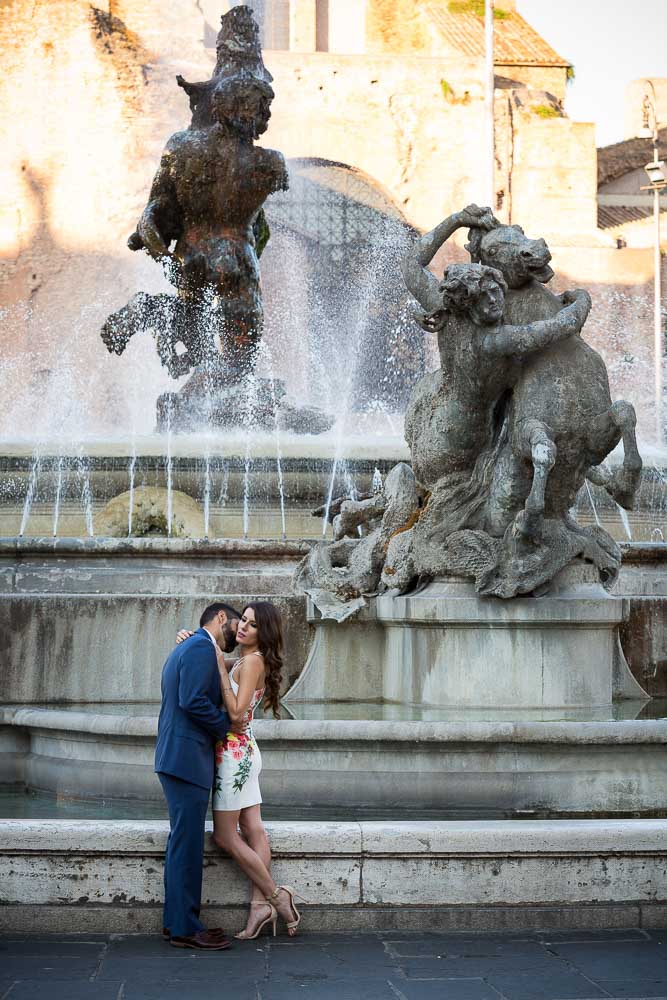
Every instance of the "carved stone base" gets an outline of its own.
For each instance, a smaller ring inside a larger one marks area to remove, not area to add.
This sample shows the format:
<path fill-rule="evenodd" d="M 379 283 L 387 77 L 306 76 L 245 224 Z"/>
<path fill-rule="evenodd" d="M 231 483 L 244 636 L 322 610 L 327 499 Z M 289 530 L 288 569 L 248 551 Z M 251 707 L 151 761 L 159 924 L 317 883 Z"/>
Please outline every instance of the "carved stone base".
<path fill-rule="evenodd" d="M 158 399 L 156 409 L 157 432 L 183 433 L 239 427 L 248 427 L 258 430 L 273 430 L 277 426 L 282 430 L 305 434 L 318 434 L 330 429 L 335 418 L 315 407 L 294 405 L 286 400 L 284 381 L 276 379 L 255 378 L 250 385 L 245 380 L 225 378 L 224 371 L 213 373 L 203 366 L 193 374 L 180 391 L 163 393 Z"/>
<path fill-rule="evenodd" d="M 420 592 L 404 596 L 384 595 L 370 600 L 359 616 L 338 624 L 323 620 L 310 601 L 308 616 L 317 633 L 302 675 L 285 698 L 287 702 L 318 701 L 336 692 L 341 699 L 396 702 L 448 708 L 541 709 L 586 709 L 609 705 L 617 698 L 649 699 L 629 671 L 619 643 L 618 627 L 627 615 L 627 601 L 610 596 L 599 584 L 595 567 L 576 561 L 557 576 L 548 595 L 538 598 L 517 598 L 511 601 L 478 596 L 472 583 L 460 578 L 437 579 Z"/>

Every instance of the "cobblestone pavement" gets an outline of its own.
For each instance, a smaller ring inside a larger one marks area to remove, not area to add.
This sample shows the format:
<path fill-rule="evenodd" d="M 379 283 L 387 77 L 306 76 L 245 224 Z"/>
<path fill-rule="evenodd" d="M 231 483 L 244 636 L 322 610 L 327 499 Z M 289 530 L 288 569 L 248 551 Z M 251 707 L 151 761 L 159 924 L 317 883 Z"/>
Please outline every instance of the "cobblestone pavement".
<path fill-rule="evenodd" d="M 109 935 L 11 936 L 0 937 L 0 1000 L 211 1000 L 218 997 L 233 1000 L 291 1000 L 297 997 L 343 1000 L 588 1000 L 603 997 L 667 1000 L 667 931 L 611 930 L 495 934 L 387 932 L 356 934 L 303 935 L 291 941 L 284 937 L 235 944 L 229 951 L 211 954 L 172 949 L 158 937 Z"/>

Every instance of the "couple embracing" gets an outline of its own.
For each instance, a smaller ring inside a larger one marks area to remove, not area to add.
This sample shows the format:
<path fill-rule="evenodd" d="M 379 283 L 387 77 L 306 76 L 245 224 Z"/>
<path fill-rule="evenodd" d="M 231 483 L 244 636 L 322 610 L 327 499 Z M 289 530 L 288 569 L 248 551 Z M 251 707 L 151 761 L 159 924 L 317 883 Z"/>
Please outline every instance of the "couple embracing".
<path fill-rule="evenodd" d="M 275 936 L 277 919 L 281 916 L 291 937 L 296 933 L 300 918 L 290 886 L 277 886 L 270 873 L 271 851 L 261 816 L 259 780 L 262 759 L 252 731 L 253 713 L 262 698 L 277 717 L 283 652 L 282 623 L 277 609 L 267 601 L 250 602 L 241 613 L 221 602 L 209 605 L 202 614 L 198 631 L 181 630 L 163 669 L 155 767 L 167 801 L 170 824 L 165 860 L 163 937 L 174 947 L 221 951 L 231 945 L 222 928 L 206 930 L 200 920 L 205 824 L 209 798 L 213 787 L 214 840 L 237 864 L 252 882 L 252 895 L 246 928 L 235 936 L 240 939 L 254 939 L 269 922 Z M 224 657 L 237 645 L 242 655 L 235 658 Z"/>

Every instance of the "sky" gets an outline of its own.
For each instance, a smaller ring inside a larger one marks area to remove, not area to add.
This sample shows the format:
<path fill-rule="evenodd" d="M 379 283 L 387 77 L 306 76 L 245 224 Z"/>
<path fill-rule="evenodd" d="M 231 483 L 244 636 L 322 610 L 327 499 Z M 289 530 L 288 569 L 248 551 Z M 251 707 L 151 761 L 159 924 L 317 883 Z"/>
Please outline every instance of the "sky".
<path fill-rule="evenodd" d="M 596 123 L 597 146 L 606 145 L 623 139 L 624 95 L 627 84 L 634 79 L 645 77 L 667 77 L 667 0 L 517 0 L 517 10 L 546 40 L 561 55 L 573 64 L 576 76 L 568 88 L 566 112 L 572 119 Z"/>

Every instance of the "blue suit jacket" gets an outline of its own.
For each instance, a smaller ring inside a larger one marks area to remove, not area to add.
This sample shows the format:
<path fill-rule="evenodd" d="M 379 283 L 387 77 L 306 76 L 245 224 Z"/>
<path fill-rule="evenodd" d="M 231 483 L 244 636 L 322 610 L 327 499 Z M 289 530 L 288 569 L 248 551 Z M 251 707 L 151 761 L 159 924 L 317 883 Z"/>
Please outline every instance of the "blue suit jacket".
<path fill-rule="evenodd" d="M 161 685 L 162 701 L 159 719 L 154 771 L 175 776 L 183 780 L 205 788 L 211 788 L 214 777 L 215 756 L 214 741 L 225 738 L 230 726 L 229 716 L 221 708 L 221 691 L 215 651 L 208 633 L 200 628 L 194 635 L 175 647 L 163 667 Z"/>

